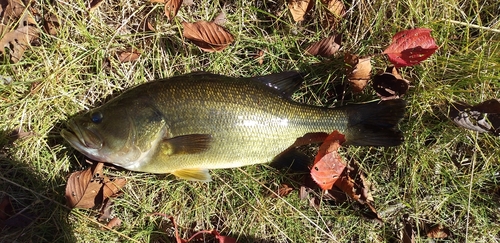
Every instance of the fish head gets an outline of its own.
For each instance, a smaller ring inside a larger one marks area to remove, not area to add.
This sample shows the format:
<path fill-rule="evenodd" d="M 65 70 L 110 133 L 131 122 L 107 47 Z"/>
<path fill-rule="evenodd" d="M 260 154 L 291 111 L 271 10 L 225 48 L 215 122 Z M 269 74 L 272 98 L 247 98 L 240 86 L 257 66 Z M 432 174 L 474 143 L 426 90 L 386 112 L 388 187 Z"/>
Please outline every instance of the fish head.
<path fill-rule="evenodd" d="M 61 132 L 62 137 L 70 143 L 72 147 L 91 159 L 98 161 L 112 163 L 126 168 L 146 160 L 164 135 L 166 128 L 165 123 L 160 113 L 150 107 L 127 103 L 109 104 L 104 106 L 90 111 L 82 115 L 70 119 L 67 125 L 68 129 L 63 129 Z"/>

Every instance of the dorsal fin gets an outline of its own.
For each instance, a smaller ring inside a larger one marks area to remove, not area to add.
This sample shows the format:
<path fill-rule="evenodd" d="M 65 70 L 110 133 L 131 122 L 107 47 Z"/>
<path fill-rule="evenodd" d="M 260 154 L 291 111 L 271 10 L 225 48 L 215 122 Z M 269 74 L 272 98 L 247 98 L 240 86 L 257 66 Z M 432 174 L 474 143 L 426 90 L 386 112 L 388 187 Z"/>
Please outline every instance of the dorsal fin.
<path fill-rule="evenodd" d="M 254 77 L 253 79 L 262 83 L 279 91 L 283 96 L 287 97 L 291 97 L 292 94 L 298 90 L 303 82 L 303 74 L 299 72 L 295 71 L 285 71 L 287 72 L 276 73 L 263 76 Z"/>

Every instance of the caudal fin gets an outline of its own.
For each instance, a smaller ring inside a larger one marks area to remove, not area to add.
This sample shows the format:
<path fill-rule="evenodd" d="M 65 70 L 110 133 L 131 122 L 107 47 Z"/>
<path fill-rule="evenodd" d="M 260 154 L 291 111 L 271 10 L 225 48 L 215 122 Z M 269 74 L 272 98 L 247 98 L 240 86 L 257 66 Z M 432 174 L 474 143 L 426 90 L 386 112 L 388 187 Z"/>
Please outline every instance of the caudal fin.
<path fill-rule="evenodd" d="M 405 112 L 406 102 L 400 99 L 396 99 L 392 100 L 389 100 L 364 104 L 359 104 L 345 107 L 349 117 L 348 124 L 348 128 L 346 132 L 346 145 L 369 146 L 396 146 L 401 144 L 404 140 L 403 134 L 398 128 L 398 123 L 403 117 Z"/>

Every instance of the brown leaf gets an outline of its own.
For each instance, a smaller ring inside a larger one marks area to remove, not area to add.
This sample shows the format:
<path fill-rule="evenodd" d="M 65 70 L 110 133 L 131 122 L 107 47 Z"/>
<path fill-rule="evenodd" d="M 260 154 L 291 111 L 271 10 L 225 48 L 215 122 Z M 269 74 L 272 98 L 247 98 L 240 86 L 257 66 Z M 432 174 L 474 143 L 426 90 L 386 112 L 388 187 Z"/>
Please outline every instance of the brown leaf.
<path fill-rule="evenodd" d="M 148 19 L 146 16 L 141 23 L 140 32 L 154 32 L 156 31 L 154 26 L 153 25 Z"/>
<path fill-rule="evenodd" d="M 91 167 L 85 170 L 72 173 L 68 179 L 65 196 L 67 201 L 67 205 L 72 208 L 92 208 L 98 204 L 99 204 L 103 201 L 97 203 L 96 200 L 98 194 L 102 187 L 101 178 L 102 173 L 103 163 L 96 163 Z"/>
<path fill-rule="evenodd" d="M 277 197 L 276 194 L 278 194 L 278 196 L 283 197 L 287 196 L 289 194 L 293 191 L 293 187 L 291 187 L 287 184 L 282 184 L 278 189 L 278 190 L 275 195 L 274 192 L 271 196 L 271 197 L 275 198 Z"/>
<path fill-rule="evenodd" d="M 340 177 L 335 183 L 335 185 L 352 198 L 361 204 L 366 206 L 370 211 L 372 216 L 376 219 L 381 220 L 374 206 L 374 201 L 370 191 L 371 184 L 366 180 L 362 172 L 359 171 L 359 167 L 355 164 L 354 167 L 344 171 L 344 173 Z"/>
<path fill-rule="evenodd" d="M 18 62 L 22 57 L 24 53 L 29 46 L 32 41 L 38 38 L 39 30 L 35 27 L 27 25 L 29 26 L 24 26 L 6 33 L 0 41 L 0 53 L 6 56 L 6 48 L 10 56 L 10 60 L 14 63 Z"/>
<path fill-rule="evenodd" d="M 289 8 L 293 18 L 296 22 L 302 21 L 304 20 L 304 16 L 313 6 L 315 1 L 313 0 L 289 0 L 288 5 Z"/>
<path fill-rule="evenodd" d="M 406 215 L 403 215 L 403 226 L 404 226 L 402 230 L 402 243 L 415 243 L 415 235 L 417 231 L 414 222 L 412 218 L 410 218 L 408 214 L 404 214 Z"/>
<path fill-rule="evenodd" d="M 167 20 L 172 20 L 177 14 L 183 1 L 181 0 L 166 0 L 165 3 L 165 16 L 169 19 Z"/>
<path fill-rule="evenodd" d="M 72 173 L 69 177 L 66 187 L 66 192 L 65 194 L 68 206 L 72 208 L 92 208 L 98 205 L 101 205 L 105 199 L 117 193 L 126 182 L 125 179 L 120 178 L 111 180 L 106 176 L 104 176 L 102 171 L 104 164 L 102 163 L 97 163 L 85 170 Z"/>
<path fill-rule="evenodd" d="M 324 57 L 330 57 L 332 56 L 340 49 L 341 45 L 341 38 L 340 34 L 335 36 L 330 36 L 323 39 L 317 42 L 311 44 L 305 51 L 311 55 L 318 55 Z"/>
<path fill-rule="evenodd" d="M 88 11 L 92 11 L 99 7 L 104 1 L 105 0 L 91 0 L 89 3 L 88 7 Z"/>
<path fill-rule="evenodd" d="M 385 72 L 380 74 L 375 75 L 373 79 L 373 87 L 377 94 L 382 100 L 395 99 L 399 98 L 405 94 L 409 88 L 409 83 L 407 80 L 398 78 L 392 73 Z M 397 72 L 395 73 L 400 76 Z"/>
<path fill-rule="evenodd" d="M 110 180 L 107 176 L 105 178 L 104 176 L 103 196 L 105 199 L 109 197 L 111 197 L 118 194 L 126 183 L 127 182 L 125 178 L 114 178 Z"/>
<path fill-rule="evenodd" d="M 326 16 L 322 22 L 323 26 L 326 28 L 332 28 L 336 27 L 340 20 L 345 14 L 345 6 L 342 1 L 338 0 L 321 0 L 322 3 L 324 7 L 328 10 L 326 14 Z"/>
<path fill-rule="evenodd" d="M 23 0 L 4 0 L 0 1 L 0 16 L 2 16 L 3 23 L 7 25 L 17 22 L 21 17 L 24 13 L 26 7 L 22 1 Z"/>
<path fill-rule="evenodd" d="M 262 65 L 264 61 L 264 59 L 265 51 L 263 50 L 259 50 L 259 52 L 258 52 L 256 57 L 257 61 L 260 64 L 258 65 Z"/>
<path fill-rule="evenodd" d="M 450 234 L 450 230 L 441 225 L 437 225 L 433 227 L 427 232 L 427 237 L 435 239 L 443 239 L 447 238 Z"/>
<path fill-rule="evenodd" d="M 450 105 L 448 116 L 453 122 L 459 126 L 472 130 L 477 131 L 482 133 L 489 132 L 495 135 L 500 135 L 500 99 L 491 99 L 474 106 L 461 102 L 454 103 Z"/>
<path fill-rule="evenodd" d="M 353 54 L 346 53 L 344 57 L 344 61 L 346 65 L 346 73 L 351 86 L 354 93 L 358 93 L 362 91 L 366 85 L 370 78 L 371 68 L 371 58 L 369 57 L 364 58 L 360 58 L 356 55 L 351 55 Z"/>
<path fill-rule="evenodd" d="M 134 48 L 127 48 L 127 49 L 123 51 L 119 51 L 117 54 L 118 56 L 118 60 L 122 63 L 127 62 L 131 62 L 135 61 L 140 57 L 141 53 L 140 51 Z"/>
<path fill-rule="evenodd" d="M 45 32 L 51 35 L 57 35 L 60 24 L 58 19 L 55 15 L 50 13 L 50 14 L 45 15 L 44 22 L 44 28 Z"/>
<path fill-rule="evenodd" d="M 230 44 L 234 41 L 234 37 L 220 26 L 214 23 L 210 22 L 202 21 L 197 21 L 199 22 L 191 23 L 183 22 L 184 31 L 183 32 L 183 36 L 193 42 L 197 46 L 204 51 L 209 52 L 220 51 L 226 48 Z"/>
<path fill-rule="evenodd" d="M 122 221 L 121 220 L 120 218 L 116 217 L 115 217 L 111 219 L 106 226 L 108 229 L 112 229 L 112 228 L 120 226 Z"/>
<path fill-rule="evenodd" d="M 113 207 L 112 207 L 114 203 L 110 198 L 106 198 L 108 199 L 105 199 L 99 212 L 98 222 L 99 221 L 103 221 L 107 220 L 112 219 L 112 217 L 111 215 L 113 211 Z"/>

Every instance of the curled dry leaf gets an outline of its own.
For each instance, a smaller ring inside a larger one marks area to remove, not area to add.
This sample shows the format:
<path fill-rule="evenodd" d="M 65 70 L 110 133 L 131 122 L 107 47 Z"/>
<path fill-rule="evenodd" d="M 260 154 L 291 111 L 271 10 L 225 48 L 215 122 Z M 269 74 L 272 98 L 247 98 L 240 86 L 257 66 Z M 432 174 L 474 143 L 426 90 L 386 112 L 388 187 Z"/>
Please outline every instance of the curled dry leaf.
<path fill-rule="evenodd" d="M 402 230 L 402 243 L 415 243 L 415 237 L 417 230 L 413 219 L 409 217 L 409 215 L 408 214 L 404 214 L 403 217 L 403 226 L 404 226 Z"/>
<path fill-rule="evenodd" d="M 60 27 L 60 23 L 58 19 L 54 14 L 50 13 L 44 16 L 44 28 L 45 32 L 51 35 L 57 35 L 59 27 Z"/>
<path fill-rule="evenodd" d="M 116 217 L 112 218 L 107 224 L 106 227 L 107 229 L 111 229 L 117 227 L 121 225 L 122 221 L 120 218 Z"/>
<path fill-rule="evenodd" d="M 385 72 L 380 74 L 375 75 L 373 79 L 373 87 L 377 94 L 382 100 L 395 99 L 399 98 L 405 94 L 409 88 L 409 82 L 401 77 L 395 70 L 395 74 L 389 72 Z M 391 70 L 386 70 L 389 71 Z"/>
<path fill-rule="evenodd" d="M 140 57 L 141 53 L 140 51 L 134 48 L 127 48 L 126 50 L 117 52 L 118 60 L 122 63 L 127 62 L 131 62 L 135 61 Z"/>
<path fill-rule="evenodd" d="M 371 67 L 372 69 L 371 62 L 371 58 L 369 57 L 364 58 L 360 58 L 356 55 L 346 53 L 344 57 L 344 61 L 346 65 L 346 74 L 351 86 L 354 93 L 358 93 L 362 91 L 367 84 L 370 79 Z"/>
<path fill-rule="evenodd" d="M 214 23 L 210 22 L 202 21 L 197 21 L 199 22 L 191 23 L 183 22 L 184 31 L 183 32 L 183 36 L 193 42 L 197 46 L 204 51 L 209 52 L 220 51 L 226 48 L 230 44 L 234 41 L 234 37 L 220 26 Z"/>
<path fill-rule="evenodd" d="M 0 52 L 2 55 L 6 55 L 6 49 L 10 56 L 10 60 L 14 63 L 18 62 L 22 57 L 27 48 L 29 47 L 31 42 L 38 38 L 39 34 L 39 30 L 35 27 L 27 25 L 29 26 L 24 26 L 7 33 L 3 37 L 0 41 Z"/>
<path fill-rule="evenodd" d="M 104 176 L 102 171 L 104 164 L 102 163 L 97 163 L 85 170 L 72 173 L 69 177 L 66 187 L 66 192 L 65 194 L 68 206 L 72 208 L 92 208 L 103 203 L 104 200 L 118 192 L 125 184 L 126 180 L 122 178 L 111 180 L 106 176 Z"/>
<path fill-rule="evenodd" d="M 397 33 L 392 39 L 391 45 L 384 50 L 383 54 L 387 54 L 389 59 L 396 67 L 411 66 L 418 64 L 432 55 L 438 48 L 434 40 L 430 34 L 431 29 L 421 28 L 415 28 L 417 29 L 405 30 Z"/>
<path fill-rule="evenodd" d="M 331 189 L 334 184 L 337 180 L 345 168 L 345 164 L 340 156 L 337 151 L 338 149 L 345 140 L 345 136 L 337 131 L 333 131 L 327 138 L 320 147 L 314 163 L 310 173 L 312 178 L 318 185 L 321 189 L 326 190 Z"/>
<path fill-rule="evenodd" d="M 374 201 L 372 196 L 370 192 L 371 184 L 365 177 L 357 165 L 352 166 L 354 167 L 346 170 L 342 173 L 339 179 L 335 182 L 335 186 L 337 187 L 347 194 L 347 195 L 361 204 L 366 206 L 370 210 L 371 214 L 375 219 L 382 220 L 378 214 L 374 206 Z"/>
<path fill-rule="evenodd" d="M 305 20 L 304 19 L 305 14 L 313 7 L 315 1 L 313 0 L 289 0 L 288 2 L 288 6 L 292 15 L 293 19 L 297 22 Z"/>
<path fill-rule="evenodd" d="M 323 26 L 327 28 L 333 28 L 337 26 L 337 25 L 341 19 L 345 14 L 345 6 L 342 1 L 338 0 L 321 0 L 321 1 L 323 5 L 327 10 L 325 18 L 322 21 Z"/>
<path fill-rule="evenodd" d="M 461 102 L 454 103 L 450 105 L 448 116 L 453 122 L 459 126 L 472 130 L 477 131 L 482 133 L 489 132 L 495 135 L 500 135 L 500 99 L 491 99 L 474 106 Z"/>
<path fill-rule="evenodd" d="M 305 51 L 311 55 L 318 55 L 324 57 L 330 57 L 332 56 L 340 49 L 341 45 L 341 38 L 340 34 L 335 36 L 330 36 L 323 39 L 310 45 Z"/>
<path fill-rule="evenodd" d="M 169 19 L 167 20 L 172 20 L 177 14 L 183 1 L 181 0 L 165 0 L 165 16 Z"/>
<path fill-rule="evenodd" d="M 281 184 L 277 191 L 275 195 L 274 192 L 272 195 L 271 193 L 271 197 L 275 198 L 277 197 L 276 195 L 277 194 L 280 197 L 284 197 L 291 193 L 293 191 L 293 187 L 292 187 L 287 184 Z"/>

